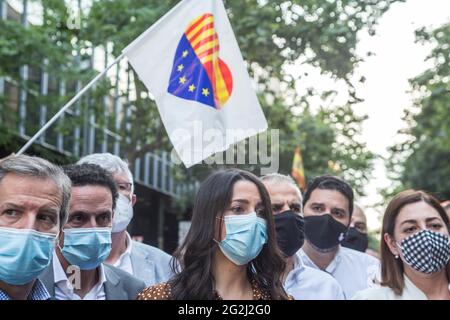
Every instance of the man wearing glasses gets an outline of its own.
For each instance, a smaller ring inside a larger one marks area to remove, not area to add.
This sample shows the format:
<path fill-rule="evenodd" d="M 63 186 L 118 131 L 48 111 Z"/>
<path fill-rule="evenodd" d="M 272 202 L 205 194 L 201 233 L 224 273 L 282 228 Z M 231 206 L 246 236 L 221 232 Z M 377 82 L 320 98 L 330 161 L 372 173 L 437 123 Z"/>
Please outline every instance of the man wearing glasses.
<path fill-rule="evenodd" d="M 109 153 L 99 153 L 86 156 L 80 159 L 77 164 L 88 163 L 96 164 L 111 173 L 118 188 L 119 194 L 112 229 L 112 247 L 110 255 L 105 262 L 121 269 L 144 281 L 147 286 L 167 281 L 172 275 L 170 264 L 172 257 L 163 251 L 157 248 L 132 240 L 127 230 L 127 228 L 133 217 L 133 207 L 137 200 L 134 191 L 133 178 L 126 162 L 120 158 Z"/>

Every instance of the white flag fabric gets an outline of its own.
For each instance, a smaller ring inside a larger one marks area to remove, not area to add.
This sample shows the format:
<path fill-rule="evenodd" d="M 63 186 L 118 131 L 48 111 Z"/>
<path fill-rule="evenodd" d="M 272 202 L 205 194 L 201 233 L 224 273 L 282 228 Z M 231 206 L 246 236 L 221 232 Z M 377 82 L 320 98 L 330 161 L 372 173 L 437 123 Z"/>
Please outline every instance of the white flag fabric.
<path fill-rule="evenodd" d="M 256 134 L 267 130 L 267 122 L 258 101 L 223 4 L 221 0 L 183 0 L 123 50 L 139 77 L 153 96 L 170 139 L 179 157 L 188 168 L 217 152 L 225 151 L 232 144 Z"/>

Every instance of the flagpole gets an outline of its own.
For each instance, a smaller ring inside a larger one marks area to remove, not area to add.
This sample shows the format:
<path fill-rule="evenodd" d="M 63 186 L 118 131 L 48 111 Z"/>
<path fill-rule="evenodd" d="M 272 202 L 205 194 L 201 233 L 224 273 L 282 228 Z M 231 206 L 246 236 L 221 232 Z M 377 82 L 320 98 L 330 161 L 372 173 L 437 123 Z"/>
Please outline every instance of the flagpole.
<path fill-rule="evenodd" d="M 17 153 L 17 156 L 25 152 L 43 132 L 47 130 L 65 111 L 69 108 L 89 89 L 99 80 L 106 74 L 108 70 L 122 59 L 125 53 L 122 53 L 112 62 L 100 73 L 95 77 L 81 90 L 67 103 L 38 131 Z"/>

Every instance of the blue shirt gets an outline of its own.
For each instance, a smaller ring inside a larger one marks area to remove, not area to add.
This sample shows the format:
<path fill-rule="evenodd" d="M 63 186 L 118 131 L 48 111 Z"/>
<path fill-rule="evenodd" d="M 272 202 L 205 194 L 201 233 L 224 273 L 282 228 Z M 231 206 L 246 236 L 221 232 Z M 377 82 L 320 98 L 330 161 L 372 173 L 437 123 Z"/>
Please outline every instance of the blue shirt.
<path fill-rule="evenodd" d="M 284 284 L 284 287 L 287 293 L 293 296 L 295 300 L 343 300 L 345 299 L 343 291 L 338 282 L 330 275 L 325 272 L 309 267 L 305 266 L 302 261 L 298 256 L 295 256 L 294 268 L 289 273 Z"/>
<path fill-rule="evenodd" d="M 340 246 L 334 258 L 324 271 L 326 272 L 335 278 L 342 288 L 346 299 L 350 299 L 354 296 L 356 292 L 372 287 L 376 285 L 376 280 L 380 279 L 380 265 L 379 260 L 367 254 L 351 249 Z M 320 270 L 320 269 L 307 255 L 301 248 L 297 253 L 297 254 L 307 267 L 308 266 Z"/>
<path fill-rule="evenodd" d="M 27 300 L 49 300 L 51 297 L 47 290 L 43 284 L 39 279 L 36 279 L 36 280 L 27 298 Z M 12 298 L 5 292 L 1 290 L 0 291 L 0 300 L 12 300 Z"/>

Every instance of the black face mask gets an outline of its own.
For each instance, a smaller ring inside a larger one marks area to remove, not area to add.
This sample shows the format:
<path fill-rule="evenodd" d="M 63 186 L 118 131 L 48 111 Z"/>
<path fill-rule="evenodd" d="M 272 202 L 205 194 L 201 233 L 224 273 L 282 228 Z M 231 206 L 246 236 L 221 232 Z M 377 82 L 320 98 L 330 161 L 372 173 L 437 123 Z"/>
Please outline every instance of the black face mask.
<path fill-rule="evenodd" d="M 330 214 L 322 214 L 324 215 L 311 216 L 305 217 L 305 231 L 306 239 L 315 247 L 320 250 L 327 251 L 334 248 L 344 239 L 347 227 L 343 224 L 334 219 Z"/>
<path fill-rule="evenodd" d="M 345 238 L 342 242 L 341 245 L 345 247 L 353 249 L 358 251 L 365 252 L 368 246 L 368 238 L 367 234 L 362 233 L 357 230 L 356 228 L 352 227 L 350 227 Z"/>
<path fill-rule="evenodd" d="M 298 214 L 291 211 L 287 211 L 274 215 L 276 231 L 277 241 L 280 248 L 287 258 L 288 257 L 292 256 L 303 246 L 304 240 L 304 221 L 303 217 Z"/>

